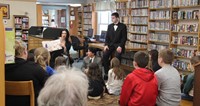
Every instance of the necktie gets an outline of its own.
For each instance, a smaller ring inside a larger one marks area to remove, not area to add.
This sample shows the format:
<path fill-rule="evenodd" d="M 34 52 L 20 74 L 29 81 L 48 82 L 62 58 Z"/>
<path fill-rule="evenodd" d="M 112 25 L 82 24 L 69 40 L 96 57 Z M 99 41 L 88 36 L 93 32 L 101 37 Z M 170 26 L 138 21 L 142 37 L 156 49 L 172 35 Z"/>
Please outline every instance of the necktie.
<path fill-rule="evenodd" d="M 89 63 L 92 63 L 92 59 L 90 59 Z"/>

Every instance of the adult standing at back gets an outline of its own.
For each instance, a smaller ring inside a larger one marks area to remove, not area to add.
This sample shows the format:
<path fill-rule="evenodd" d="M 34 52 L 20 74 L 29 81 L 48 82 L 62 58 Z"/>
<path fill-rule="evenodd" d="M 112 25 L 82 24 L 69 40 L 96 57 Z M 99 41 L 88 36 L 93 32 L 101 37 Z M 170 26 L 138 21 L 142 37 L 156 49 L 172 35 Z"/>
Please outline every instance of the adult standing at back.
<path fill-rule="evenodd" d="M 119 15 L 116 11 L 115 13 L 112 13 L 112 21 L 113 23 L 109 25 L 108 26 L 106 37 L 105 45 L 104 47 L 103 62 L 105 74 L 104 79 L 107 80 L 108 73 L 110 64 L 110 57 L 114 52 L 115 57 L 116 57 L 120 60 L 121 60 L 121 56 L 122 54 L 125 50 L 125 45 L 127 38 L 127 28 L 125 24 L 119 22 Z"/>

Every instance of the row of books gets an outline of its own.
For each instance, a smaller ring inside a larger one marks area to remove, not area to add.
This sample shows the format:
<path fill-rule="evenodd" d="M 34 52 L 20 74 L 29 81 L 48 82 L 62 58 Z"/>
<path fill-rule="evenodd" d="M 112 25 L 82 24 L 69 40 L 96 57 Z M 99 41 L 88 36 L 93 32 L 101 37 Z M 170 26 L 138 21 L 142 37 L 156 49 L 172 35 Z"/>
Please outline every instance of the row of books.
<path fill-rule="evenodd" d="M 135 0 L 130 2 L 130 7 L 133 8 L 139 8 L 148 7 L 148 0 Z"/>
<path fill-rule="evenodd" d="M 135 10 L 131 10 L 131 16 L 148 16 L 148 9 L 137 9 Z"/>
<path fill-rule="evenodd" d="M 83 30 L 87 30 L 92 28 L 92 25 L 83 25 Z"/>
<path fill-rule="evenodd" d="M 132 34 L 129 33 L 128 35 L 128 39 L 131 41 L 142 42 L 147 42 L 147 36 L 146 35 L 142 35 Z"/>
<path fill-rule="evenodd" d="M 92 18 L 92 13 L 84 13 L 83 16 L 83 18 Z"/>
<path fill-rule="evenodd" d="M 198 24 L 173 24 L 172 27 L 172 31 L 177 32 L 198 32 Z"/>
<path fill-rule="evenodd" d="M 151 11 L 150 14 L 150 19 L 170 19 L 170 11 Z"/>
<path fill-rule="evenodd" d="M 16 30 L 15 33 L 16 36 L 21 36 L 22 34 L 22 30 Z"/>
<path fill-rule="evenodd" d="M 126 47 L 131 48 L 147 48 L 147 45 L 146 44 L 134 43 L 133 43 L 129 41 L 126 42 Z"/>
<path fill-rule="evenodd" d="M 129 8 L 129 5 L 128 7 L 127 2 L 117 2 L 116 5 L 116 9 L 124 9 Z"/>
<path fill-rule="evenodd" d="M 147 33 L 148 29 L 148 27 L 146 26 L 129 26 L 129 32 L 138 33 Z"/>
<path fill-rule="evenodd" d="M 172 43 L 175 44 L 189 45 L 196 46 L 198 45 L 198 37 L 190 36 L 173 36 L 172 39 Z"/>
<path fill-rule="evenodd" d="M 156 41 L 169 43 L 170 38 L 169 35 L 170 34 L 156 33 L 150 33 L 149 36 L 149 40 L 152 41 Z"/>
<path fill-rule="evenodd" d="M 15 24 L 22 24 L 22 18 L 15 18 Z"/>
<path fill-rule="evenodd" d="M 166 45 L 153 44 L 149 44 L 148 47 L 148 49 L 153 50 L 151 49 L 155 49 L 159 51 L 165 49 L 169 47 Z"/>
<path fill-rule="evenodd" d="M 85 24 L 92 24 L 92 23 L 91 19 L 84 19 L 83 22 Z"/>
<path fill-rule="evenodd" d="M 173 18 L 174 20 L 181 19 L 199 19 L 198 14 L 199 14 L 199 10 L 195 10 L 191 11 L 173 11 L 172 15 L 173 13 Z"/>
<path fill-rule="evenodd" d="M 184 6 L 194 6 L 199 4 L 199 0 L 172 0 L 173 7 Z"/>
<path fill-rule="evenodd" d="M 151 0 L 150 3 L 150 8 L 167 8 L 171 7 L 171 0 Z"/>
<path fill-rule="evenodd" d="M 146 17 L 133 17 L 129 19 L 129 24 L 148 24 L 148 18 Z"/>
<path fill-rule="evenodd" d="M 84 6 L 83 9 L 84 12 L 92 12 L 92 5 L 88 6 Z"/>
<path fill-rule="evenodd" d="M 177 48 L 172 48 L 173 53 L 174 51 L 175 56 L 181 57 L 192 58 L 194 55 L 195 57 L 195 54 L 197 50 L 190 50 Z"/>
<path fill-rule="evenodd" d="M 129 10 L 117 10 L 118 14 L 121 16 L 128 16 L 129 14 Z"/>
<path fill-rule="evenodd" d="M 166 31 L 170 30 L 170 22 L 150 22 L 149 27 L 150 30 L 166 30 Z"/>
<path fill-rule="evenodd" d="M 190 71 L 190 66 L 189 68 L 190 64 L 191 63 L 184 61 L 178 60 L 174 60 L 173 64 L 172 64 L 175 68 L 185 71 Z"/>

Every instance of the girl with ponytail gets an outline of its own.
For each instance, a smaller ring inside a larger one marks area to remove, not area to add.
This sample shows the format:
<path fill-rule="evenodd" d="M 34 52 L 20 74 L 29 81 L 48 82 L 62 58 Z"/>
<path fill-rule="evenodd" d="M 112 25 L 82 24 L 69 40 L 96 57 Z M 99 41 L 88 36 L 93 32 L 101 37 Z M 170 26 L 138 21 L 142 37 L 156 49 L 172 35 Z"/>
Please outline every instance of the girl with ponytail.
<path fill-rule="evenodd" d="M 55 73 L 55 70 L 50 67 L 49 64 L 50 58 L 50 54 L 48 50 L 46 48 L 40 47 L 41 48 L 37 48 L 34 53 L 35 57 L 33 58 L 35 58 L 35 62 L 39 64 L 45 71 L 46 69 L 46 71 L 48 74 L 50 76 Z"/>
<path fill-rule="evenodd" d="M 111 61 L 111 68 L 108 73 L 108 80 L 106 84 L 107 89 L 109 94 L 118 95 L 120 94 L 121 90 L 121 89 L 125 75 L 124 71 L 121 69 L 120 68 L 120 63 L 119 58 L 118 60 L 115 56 Z"/>

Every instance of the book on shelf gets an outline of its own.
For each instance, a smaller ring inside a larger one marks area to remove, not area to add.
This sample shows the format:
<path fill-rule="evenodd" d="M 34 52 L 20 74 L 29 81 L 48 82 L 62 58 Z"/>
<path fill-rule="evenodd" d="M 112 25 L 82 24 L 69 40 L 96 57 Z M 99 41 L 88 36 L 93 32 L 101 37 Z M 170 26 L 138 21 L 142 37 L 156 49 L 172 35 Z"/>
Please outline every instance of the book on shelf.
<path fill-rule="evenodd" d="M 199 5 L 199 0 L 172 0 L 173 2 L 172 3 L 173 7 L 187 6 L 194 6 Z"/>
<path fill-rule="evenodd" d="M 128 16 L 129 14 L 129 10 L 117 10 L 118 14 L 121 16 Z"/>
<path fill-rule="evenodd" d="M 148 28 L 147 26 L 135 26 L 129 25 L 129 32 L 135 33 L 133 32 L 139 33 L 143 33 L 147 34 Z"/>
<path fill-rule="evenodd" d="M 173 24 L 172 27 L 172 31 L 175 32 L 198 32 L 198 24 Z"/>
<path fill-rule="evenodd" d="M 28 40 L 28 34 L 22 34 L 22 40 Z"/>
<path fill-rule="evenodd" d="M 198 44 L 198 37 L 190 36 L 173 36 L 172 38 L 172 42 L 170 43 L 175 44 L 186 45 L 197 46 Z"/>
<path fill-rule="evenodd" d="M 167 45 L 153 44 L 149 44 L 148 47 L 149 50 L 151 50 L 155 49 L 159 51 L 165 49 L 169 48 L 168 47 Z"/>
<path fill-rule="evenodd" d="M 169 39 L 169 34 L 157 33 L 149 33 L 149 40 L 152 41 L 156 41 L 165 43 L 169 43 L 170 37 Z"/>
<path fill-rule="evenodd" d="M 149 27 L 150 30 L 164 30 L 169 31 L 170 29 L 170 22 L 150 22 Z"/>
<path fill-rule="evenodd" d="M 92 18 L 92 13 L 84 13 L 83 16 L 83 18 Z"/>
<path fill-rule="evenodd" d="M 129 48 L 142 48 L 146 49 L 147 47 L 147 45 L 145 44 L 135 43 L 128 41 L 126 43 L 126 47 Z"/>
<path fill-rule="evenodd" d="M 129 8 L 128 2 L 116 2 L 116 9 L 124 9 Z"/>
<path fill-rule="evenodd" d="M 91 19 L 84 19 L 83 22 L 85 24 L 92 24 L 92 23 Z"/>
<path fill-rule="evenodd" d="M 191 11 L 173 11 L 172 15 L 173 13 L 172 18 L 174 20 L 182 19 L 182 20 L 186 19 L 184 20 L 193 19 L 199 19 L 198 13 L 199 15 L 199 10 L 195 10 Z"/>
<path fill-rule="evenodd" d="M 133 34 L 129 33 L 128 35 L 128 39 L 131 41 L 140 42 L 146 43 L 147 41 L 147 36 L 145 35 L 141 35 Z"/>
<path fill-rule="evenodd" d="M 150 11 L 150 19 L 170 19 L 170 11 L 166 10 L 167 11 Z"/>
<path fill-rule="evenodd" d="M 135 1 L 130 1 L 130 7 L 133 8 L 141 8 L 148 7 L 148 0 L 133 0 Z"/>
<path fill-rule="evenodd" d="M 84 12 L 92 12 L 92 5 L 87 5 L 89 6 L 84 6 L 83 9 Z"/>
<path fill-rule="evenodd" d="M 87 30 L 92 28 L 92 25 L 83 25 L 83 30 Z"/>
<path fill-rule="evenodd" d="M 15 24 L 22 24 L 22 18 L 20 17 L 15 17 Z"/>
<path fill-rule="evenodd" d="M 172 48 L 172 50 L 175 55 L 175 56 L 187 58 L 192 58 L 194 55 L 195 57 L 195 55 L 197 51 L 198 50 L 191 50 L 179 48 Z"/>
<path fill-rule="evenodd" d="M 133 9 L 135 10 L 131 10 L 131 16 L 148 16 L 148 9 Z"/>
<path fill-rule="evenodd" d="M 136 24 L 141 25 L 139 24 L 146 25 L 148 24 L 148 17 L 130 17 L 129 22 L 129 24 Z"/>
<path fill-rule="evenodd" d="M 150 7 L 151 9 L 162 8 L 167 8 L 171 7 L 171 0 L 150 0 Z"/>
<path fill-rule="evenodd" d="M 190 71 L 190 63 L 188 62 L 176 59 L 177 60 L 173 60 L 175 61 L 171 64 L 176 68 L 184 71 Z"/>
<path fill-rule="evenodd" d="M 16 30 L 15 33 L 16 36 L 21 36 L 22 34 L 22 30 Z"/>

